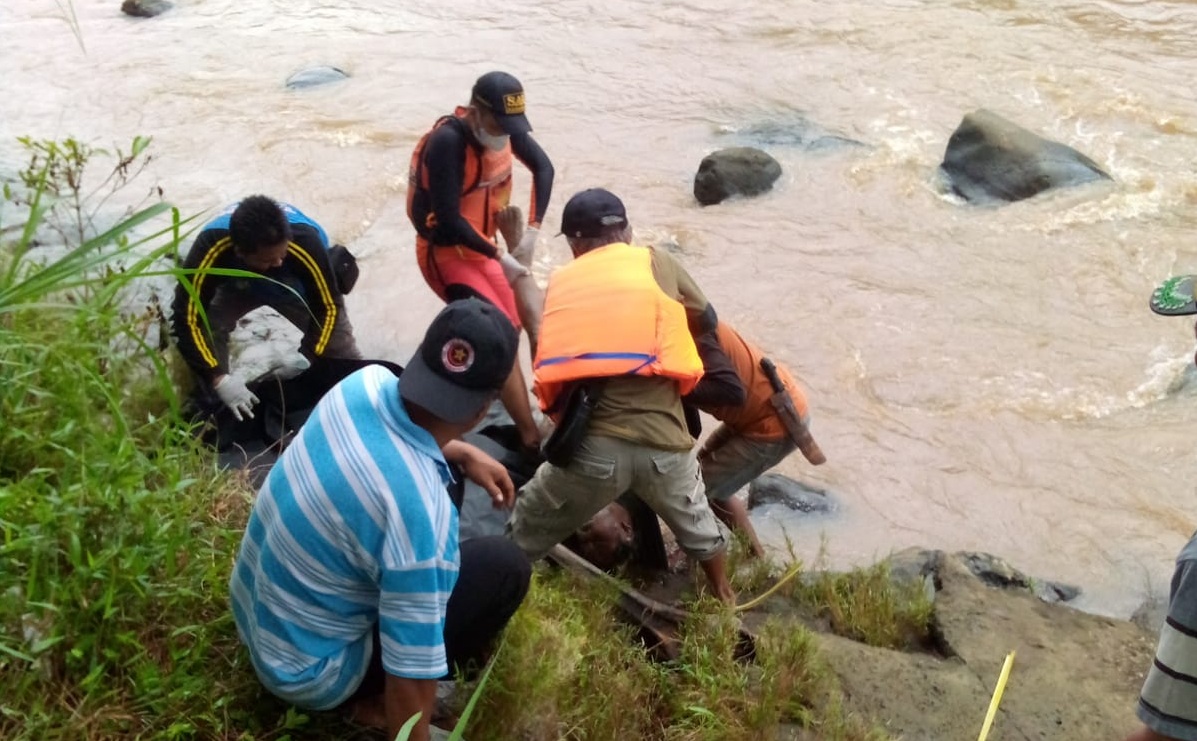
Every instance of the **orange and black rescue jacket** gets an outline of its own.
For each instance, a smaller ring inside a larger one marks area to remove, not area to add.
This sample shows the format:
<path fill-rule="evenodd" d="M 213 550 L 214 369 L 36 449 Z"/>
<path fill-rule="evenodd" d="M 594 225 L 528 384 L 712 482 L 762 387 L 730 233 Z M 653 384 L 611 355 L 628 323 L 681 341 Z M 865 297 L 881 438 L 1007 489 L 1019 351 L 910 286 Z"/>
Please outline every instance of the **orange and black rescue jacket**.
<path fill-rule="evenodd" d="M 498 152 L 476 145 L 466 145 L 457 211 L 477 236 L 485 240 L 489 249 L 484 250 L 462 233 L 458 225 L 439 224 L 430 178 L 430 167 L 426 159 L 427 142 L 444 126 L 455 126 L 465 135 L 466 126 L 462 119 L 467 109 L 459 107 L 453 116 L 442 117 L 418 143 L 411 157 L 407 205 L 408 215 L 419 236 L 434 246 L 448 246 L 459 245 L 489 254 L 495 253 L 493 242 L 497 230 L 496 213 L 509 204 L 512 187 L 512 151 L 510 143 Z M 453 166 L 449 163 L 433 163 L 433 166 Z"/>

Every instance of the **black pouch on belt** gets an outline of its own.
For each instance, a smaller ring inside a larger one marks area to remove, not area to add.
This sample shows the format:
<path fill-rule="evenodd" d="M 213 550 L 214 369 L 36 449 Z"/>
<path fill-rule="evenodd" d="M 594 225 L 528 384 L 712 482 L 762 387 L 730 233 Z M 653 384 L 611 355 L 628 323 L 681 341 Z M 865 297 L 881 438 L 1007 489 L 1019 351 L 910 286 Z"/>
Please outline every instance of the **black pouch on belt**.
<path fill-rule="evenodd" d="M 588 384 L 584 383 L 576 386 L 570 393 L 559 423 L 543 446 L 543 452 L 546 459 L 555 466 L 564 467 L 569 464 L 587 433 L 593 411 L 601 395 L 601 384 Z"/>

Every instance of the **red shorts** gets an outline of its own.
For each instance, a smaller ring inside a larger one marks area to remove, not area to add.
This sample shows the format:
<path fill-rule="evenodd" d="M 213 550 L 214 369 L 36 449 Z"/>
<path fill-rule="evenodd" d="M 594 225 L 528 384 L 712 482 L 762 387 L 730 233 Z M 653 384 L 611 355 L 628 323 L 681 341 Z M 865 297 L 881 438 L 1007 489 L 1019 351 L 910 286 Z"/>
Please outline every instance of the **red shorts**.
<path fill-rule="evenodd" d="M 422 274 L 426 282 L 436 295 L 446 302 L 473 295 L 498 307 L 509 319 L 517 330 L 521 329 L 514 293 L 505 276 L 498 260 L 460 246 L 436 247 L 431 249 L 431 260 L 429 256 L 430 248 L 426 240 L 417 238 L 417 256 Z"/>

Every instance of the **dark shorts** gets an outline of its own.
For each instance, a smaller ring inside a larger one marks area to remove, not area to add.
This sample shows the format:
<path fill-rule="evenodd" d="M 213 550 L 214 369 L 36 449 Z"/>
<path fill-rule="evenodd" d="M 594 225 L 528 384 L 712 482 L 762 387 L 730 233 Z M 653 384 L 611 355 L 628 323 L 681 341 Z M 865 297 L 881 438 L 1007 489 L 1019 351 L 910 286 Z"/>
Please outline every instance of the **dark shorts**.
<path fill-rule="evenodd" d="M 531 579 L 531 564 L 518 547 L 504 536 L 479 538 L 461 543 L 461 556 L 458 580 L 448 602 L 444 637 L 445 647 L 451 674 L 442 679 L 451 679 L 456 672 L 470 678 L 481 669 L 489 659 L 494 642 L 524 599 Z M 362 683 L 345 704 L 364 698 L 377 696 L 385 690 L 386 672 L 382 664 L 379 629 L 376 623 L 374 630 L 373 651 Z"/>

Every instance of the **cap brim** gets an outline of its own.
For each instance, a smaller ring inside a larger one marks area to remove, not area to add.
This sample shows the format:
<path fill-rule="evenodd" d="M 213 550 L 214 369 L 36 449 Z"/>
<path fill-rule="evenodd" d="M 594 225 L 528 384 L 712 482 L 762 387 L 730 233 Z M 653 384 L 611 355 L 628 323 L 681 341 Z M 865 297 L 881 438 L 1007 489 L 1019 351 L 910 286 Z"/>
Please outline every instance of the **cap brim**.
<path fill-rule="evenodd" d="M 516 135 L 525 134 L 531 132 L 532 128 L 525 114 L 517 114 L 515 115 L 495 115 L 496 120 L 502 129 L 509 135 Z"/>
<path fill-rule="evenodd" d="M 496 392 L 485 389 L 469 389 L 451 383 L 431 370 L 417 351 L 403 371 L 400 380 L 400 393 L 402 398 L 423 408 L 442 420 L 452 424 L 463 424 L 469 422 L 490 404 Z"/>

